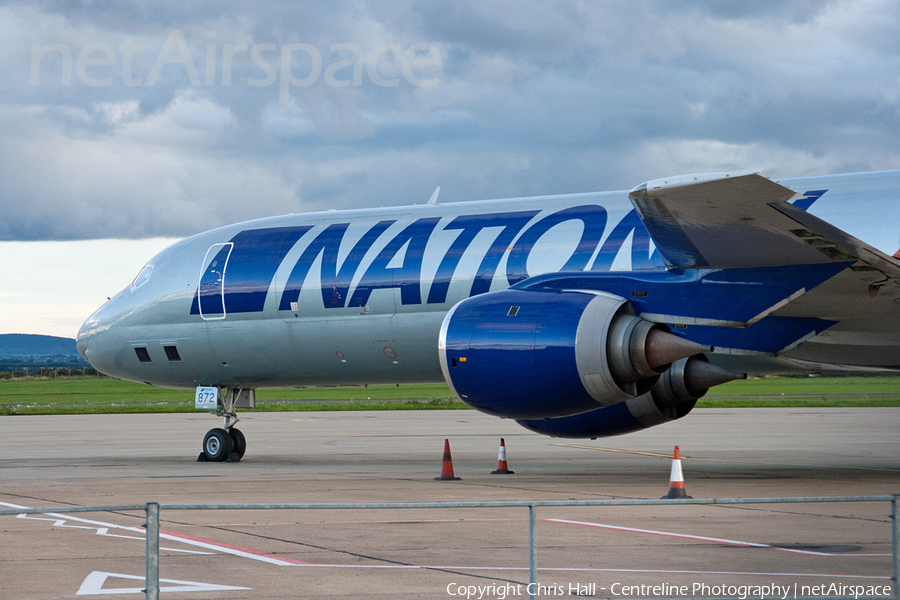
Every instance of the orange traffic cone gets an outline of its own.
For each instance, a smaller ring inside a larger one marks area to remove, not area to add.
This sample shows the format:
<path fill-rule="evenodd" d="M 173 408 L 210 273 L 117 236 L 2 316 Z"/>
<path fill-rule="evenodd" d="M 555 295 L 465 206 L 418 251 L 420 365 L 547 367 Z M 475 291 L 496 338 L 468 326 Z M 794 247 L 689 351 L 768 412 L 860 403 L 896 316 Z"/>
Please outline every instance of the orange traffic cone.
<path fill-rule="evenodd" d="M 500 441 L 500 446 L 498 458 L 498 464 L 497 469 L 490 474 L 514 474 L 514 472 L 508 469 L 506 454 L 505 440 L 502 437 Z"/>
<path fill-rule="evenodd" d="M 668 494 L 661 498 L 666 499 L 693 498 L 686 493 L 682 470 L 680 450 L 678 446 L 675 446 L 674 451 L 670 479 L 670 486 Z"/>
<path fill-rule="evenodd" d="M 444 451 L 443 456 L 441 476 L 434 479 L 437 481 L 448 480 L 460 480 L 460 478 L 454 476 L 450 448 L 449 443 L 449 439 L 445 439 Z"/>

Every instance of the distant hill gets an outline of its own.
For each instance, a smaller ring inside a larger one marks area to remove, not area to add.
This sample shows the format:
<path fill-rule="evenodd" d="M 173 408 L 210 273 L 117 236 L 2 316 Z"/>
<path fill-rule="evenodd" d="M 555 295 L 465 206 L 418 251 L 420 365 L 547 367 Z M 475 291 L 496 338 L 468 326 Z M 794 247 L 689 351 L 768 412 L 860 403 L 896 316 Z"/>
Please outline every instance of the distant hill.
<path fill-rule="evenodd" d="M 40 357 L 59 356 L 78 356 L 75 339 L 69 338 L 30 334 L 0 334 L 0 358 Z"/>

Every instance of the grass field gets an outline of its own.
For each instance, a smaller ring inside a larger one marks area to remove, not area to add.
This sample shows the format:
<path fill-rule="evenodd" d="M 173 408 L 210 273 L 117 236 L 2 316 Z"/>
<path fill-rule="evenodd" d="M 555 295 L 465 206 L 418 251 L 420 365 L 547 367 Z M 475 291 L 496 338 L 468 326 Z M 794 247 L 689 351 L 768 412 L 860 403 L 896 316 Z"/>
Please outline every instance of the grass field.
<path fill-rule="evenodd" d="M 27 414 L 75 414 L 153 412 L 194 412 L 193 390 L 168 389 L 107 378 L 36 379 L 0 381 L 0 415 Z M 467 407 L 453 396 L 446 384 L 395 385 L 370 386 L 261 389 L 257 391 L 257 406 L 256 411 L 449 409 Z"/>
<path fill-rule="evenodd" d="M 714 388 L 698 402 L 697 407 L 768 407 L 789 406 L 800 407 L 855 406 L 900 406 L 900 377 L 890 376 L 874 377 L 768 377 L 731 382 Z"/>
<path fill-rule="evenodd" d="M 106 378 L 36 379 L 0 380 L 0 415 L 76 414 L 145 412 L 193 412 L 193 390 L 173 390 Z M 768 377 L 730 383 L 715 388 L 698 403 L 697 407 L 780 407 L 900 406 L 900 377 L 817 377 L 813 378 Z M 248 411 L 462 409 L 468 408 L 453 396 L 446 384 L 393 385 L 347 387 L 277 388 L 257 390 L 257 409 L 241 409 Z"/>

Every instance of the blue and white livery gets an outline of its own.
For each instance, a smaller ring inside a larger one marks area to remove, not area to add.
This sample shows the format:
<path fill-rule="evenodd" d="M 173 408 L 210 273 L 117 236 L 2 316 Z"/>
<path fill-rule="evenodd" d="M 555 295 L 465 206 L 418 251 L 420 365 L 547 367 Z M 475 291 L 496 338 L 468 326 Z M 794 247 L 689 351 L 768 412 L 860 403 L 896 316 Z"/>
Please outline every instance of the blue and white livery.
<path fill-rule="evenodd" d="M 461 400 L 480 411 L 516 420 L 533 431 L 560 437 L 596 437 L 638 430 L 685 416 L 708 388 L 746 374 L 900 369 L 900 260 L 893 255 L 900 242 L 900 170 L 773 181 L 756 174 L 689 175 L 647 182 L 628 192 L 593 193 L 443 204 L 432 201 L 425 205 L 280 216 L 223 227 L 182 240 L 151 259 L 132 283 L 87 319 L 77 337 L 79 352 L 99 370 L 114 377 L 169 387 L 218 388 L 217 412 L 226 422 L 206 435 L 202 451 L 209 460 L 239 459 L 246 447 L 234 409 L 254 405 L 256 387 L 447 381 Z"/>

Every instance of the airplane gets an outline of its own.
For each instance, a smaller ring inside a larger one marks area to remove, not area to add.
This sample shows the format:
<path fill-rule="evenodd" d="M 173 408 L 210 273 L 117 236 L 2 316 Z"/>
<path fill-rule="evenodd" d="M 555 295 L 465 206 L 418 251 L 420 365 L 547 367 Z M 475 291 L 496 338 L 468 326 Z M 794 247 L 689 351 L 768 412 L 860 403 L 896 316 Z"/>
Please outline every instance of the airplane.
<path fill-rule="evenodd" d="M 277 216 L 221 227 L 179 241 L 149 260 L 132 282 L 89 317 L 76 336 L 79 352 L 102 374 L 165 387 L 196 388 L 195 404 L 225 419 L 205 435 L 200 460 L 241 460 L 248 442 L 236 426 L 238 408 L 255 407 L 256 388 L 446 381 L 464 403 L 487 414 L 512 419 L 531 431 L 556 437 L 593 438 L 627 433 L 684 418 L 710 387 L 749 375 L 900 369 L 900 254 L 894 216 L 900 195 L 900 170 L 774 180 L 755 173 L 693 174 L 653 180 L 626 191 L 441 203 L 436 192 L 426 204 Z"/>

